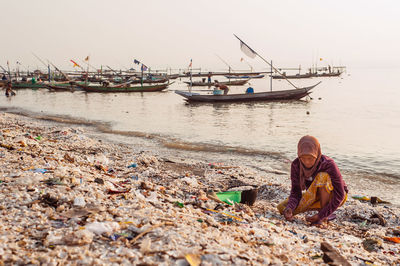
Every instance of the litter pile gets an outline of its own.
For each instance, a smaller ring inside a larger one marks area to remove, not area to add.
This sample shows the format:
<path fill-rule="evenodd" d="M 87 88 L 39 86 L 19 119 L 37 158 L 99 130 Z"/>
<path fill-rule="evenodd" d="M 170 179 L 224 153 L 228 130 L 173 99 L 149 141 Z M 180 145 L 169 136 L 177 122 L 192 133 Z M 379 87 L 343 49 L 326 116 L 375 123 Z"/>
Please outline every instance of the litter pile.
<path fill-rule="evenodd" d="M 0 189 L 1 193 L 0 210 L 0 262 L 8 264 L 134 264 L 181 265 L 307 264 L 336 263 L 347 264 L 400 264 L 399 242 L 400 228 L 399 208 L 381 200 L 367 201 L 351 198 L 337 213 L 337 219 L 329 224 L 327 229 L 308 226 L 301 215 L 290 222 L 283 220 L 276 209 L 276 205 L 289 194 L 289 184 L 272 183 L 273 178 L 257 175 L 248 168 L 208 162 L 187 163 L 184 159 L 179 160 L 154 156 L 150 152 L 134 153 L 128 145 L 107 143 L 88 137 L 83 129 L 44 125 L 39 121 L 33 121 L 14 114 L 2 113 L 0 117 Z M 227 204 L 211 196 L 223 191 L 241 191 L 258 187 L 257 200 L 253 206 L 239 203 Z"/>

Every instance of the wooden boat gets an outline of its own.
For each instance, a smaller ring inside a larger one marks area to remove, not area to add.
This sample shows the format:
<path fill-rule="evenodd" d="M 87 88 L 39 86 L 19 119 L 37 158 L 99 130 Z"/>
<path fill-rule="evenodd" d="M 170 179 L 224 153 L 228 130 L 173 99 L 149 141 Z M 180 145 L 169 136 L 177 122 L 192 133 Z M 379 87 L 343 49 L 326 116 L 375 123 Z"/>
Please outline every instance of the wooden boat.
<path fill-rule="evenodd" d="M 247 79 L 243 80 L 237 80 L 231 81 L 219 82 L 219 84 L 230 86 L 238 86 L 246 84 L 249 80 L 250 79 Z M 192 86 L 215 86 L 216 83 L 214 82 L 209 83 L 207 82 L 192 82 Z M 188 82 L 183 82 L 185 83 L 189 85 L 190 85 L 190 81 Z"/>
<path fill-rule="evenodd" d="M 25 89 L 29 88 L 33 89 L 46 88 L 45 83 L 41 82 L 34 83 L 30 82 L 23 82 L 17 81 L 19 82 L 12 82 L 12 88 L 15 89 Z"/>
<path fill-rule="evenodd" d="M 169 76 L 168 74 L 168 79 L 177 79 L 179 76 L 179 74 L 170 74 Z"/>
<path fill-rule="evenodd" d="M 144 78 L 143 83 L 163 83 L 168 82 L 168 79 L 167 78 L 164 78 L 160 79 L 145 79 Z M 132 84 L 140 84 L 142 81 L 139 79 L 131 81 Z"/>
<path fill-rule="evenodd" d="M 312 76 L 317 77 L 336 77 L 341 75 L 343 73 L 341 72 L 334 72 L 328 73 L 330 72 L 325 72 L 323 73 L 316 73 Z"/>
<path fill-rule="evenodd" d="M 97 92 L 112 93 L 133 92 L 150 92 L 161 91 L 167 88 L 171 83 L 166 83 L 164 84 L 151 85 L 137 86 L 132 86 L 132 87 L 128 85 L 118 86 L 96 86 L 88 85 L 76 84 L 78 87 L 87 92 Z"/>
<path fill-rule="evenodd" d="M 258 78 L 262 78 L 266 75 L 261 74 L 259 75 L 226 75 L 225 77 L 229 79 L 251 79 Z"/>
<path fill-rule="evenodd" d="M 77 88 L 77 84 L 75 81 L 71 81 L 71 82 L 52 83 L 46 84 L 44 85 L 51 91 L 70 91 L 72 92 L 76 90 Z M 81 82 L 78 84 L 84 85 L 87 83 Z"/>
<path fill-rule="evenodd" d="M 73 91 L 75 90 L 73 86 L 70 84 L 46 84 L 46 88 L 47 88 L 51 91 Z"/>
<path fill-rule="evenodd" d="M 181 91 L 177 90 L 175 93 L 185 98 L 189 102 L 241 102 L 264 101 L 292 100 L 298 100 L 310 94 L 312 89 L 317 86 L 320 82 L 312 86 L 288 90 L 275 91 L 255 93 L 243 94 L 214 95 L 204 95 L 197 93 L 193 93 L 185 91 Z"/>
<path fill-rule="evenodd" d="M 313 77 L 313 74 L 311 73 L 307 73 L 303 74 L 287 75 L 272 75 L 271 77 L 274 79 L 296 79 L 309 78 Z"/>

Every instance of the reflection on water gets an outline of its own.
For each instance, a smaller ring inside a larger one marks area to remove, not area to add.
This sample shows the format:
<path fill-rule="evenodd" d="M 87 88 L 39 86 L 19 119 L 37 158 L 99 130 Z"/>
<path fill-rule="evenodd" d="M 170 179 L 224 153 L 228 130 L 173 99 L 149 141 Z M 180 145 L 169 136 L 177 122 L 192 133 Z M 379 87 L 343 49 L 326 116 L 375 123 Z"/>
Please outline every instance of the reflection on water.
<path fill-rule="evenodd" d="M 386 71 L 370 70 L 353 70 L 351 76 L 322 79 L 322 83 L 315 88 L 310 101 L 239 103 L 220 103 L 188 104 L 172 90 L 188 88 L 178 81 L 167 92 L 110 94 L 75 92 L 50 92 L 44 89 L 34 90 L 19 90 L 14 98 L 0 97 L 0 108 L 14 108 L 41 115 L 58 115 L 65 122 L 67 118 L 81 118 L 75 122 L 90 126 L 94 126 L 104 133 L 112 133 L 127 137 L 143 137 L 157 142 L 159 146 L 185 150 L 206 152 L 211 151 L 218 153 L 220 157 L 244 160 L 241 156 L 254 156 L 246 162 L 261 167 L 267 162 L 274 163 L 279 157 L 283 163 L 296 158 L 297 142 L 301 136 L 308 134 L 316 136 L 321 142 L 323 153 L 335 159 L 343 171 L 350 176 L 356 176 L 362 180 L 363 173 L 386 178 L 400 178 L 399 168 L 400 162 L 400 120 L 398 116 L 400 112 L 400 106 L 397 101 L 400 97 L 400 90 L 396 87 L 399 70 Z M 252 80 L 252 86 L 256 92 L 269 90 L 269 80 Z M 317 79 L 293 81 L 297 86 L 307 86 L 317 83 Z M 273 89 L 290 89 L 284 81 L 276 81 Z M 247 86 L 231 87 L 230 93 L 244 92 Z"/>

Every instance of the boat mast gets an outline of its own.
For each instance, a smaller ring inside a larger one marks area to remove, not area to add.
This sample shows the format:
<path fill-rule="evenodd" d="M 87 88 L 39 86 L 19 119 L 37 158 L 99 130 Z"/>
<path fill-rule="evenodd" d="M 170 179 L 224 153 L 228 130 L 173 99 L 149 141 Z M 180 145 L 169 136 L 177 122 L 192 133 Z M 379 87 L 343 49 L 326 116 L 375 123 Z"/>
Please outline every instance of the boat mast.
<path fill-rule="evenodd" d="M 271 71 L 270 80 L 270 90 L 272 93 L 272 79 L 273 81 L 272 74 L 273 70 L 272 63 L 272 59 L 271 62 L 270 67 L 271 65 L 270 73 Z"/>
<path fill-rule="evenodd" d="M 245 43 L 237 36 L 234 33 L 234 35 L 241 43 L 242 44 L 246 46 L 250 52 L 250 53 L 254 54 L 254 56 L 256 55 L 271 67 L 271 69 L 272 69 L 282 76 L 283 76 L 286 81 L 295 88 L 298 89 L 298 87 L 297 87 L 279 71 L 279 70 L 272 66 L 272 64 L 265 59 L 256 52 Z M 246 55 L 248 55 L 247 53 Z M 252 58 L 254 58 L 253 56 Z"/>
<path fill-rule="evenodd" d="M 228 72 L 230 76 L 231 70 L 234 71 L 234 69 L 224 60 L 217 54 L 215 54 L 227 67 L 228 65 Z"/>
<path fill-rule="evenodd" d="M 191 58 L 190 65 L 190 82 L 189 91 L 191 94 L 192 90 L 192 60 Z"/>

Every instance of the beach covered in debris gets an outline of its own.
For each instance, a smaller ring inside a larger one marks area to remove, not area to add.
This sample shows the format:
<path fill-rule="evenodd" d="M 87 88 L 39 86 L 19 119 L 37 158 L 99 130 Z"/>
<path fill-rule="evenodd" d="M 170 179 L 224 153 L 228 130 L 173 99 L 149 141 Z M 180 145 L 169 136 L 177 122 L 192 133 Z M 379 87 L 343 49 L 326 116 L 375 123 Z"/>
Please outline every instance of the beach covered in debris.
<path fill-rule="evenodd" d="M 49 265 L 88 264 L 211 265 L 281 264 L 302 265 L 320 264 L 330 260 L 336 263 L 390 265 L 400 264 L 400 212 L 399 206 L 381 201 L 382 195 L 362 195 L 362 191 L 350 191 L 349 199 L 344 206 L 337 210 L 337 219 L 328 224 L 327 228 L 309 227 L 301 214 L 292 222 L 285 221 L 276 210 L 277 204 L 289 195 L 290 183 L 281 181 L 273 175 L 262 176 L 241 165 L 231 165 L 223 162 L 213 163 L 156 156 L 149 151 L 137 153 L 129 145 L 112 143 L 90 137 L 83 128 L 66 124 L 45 125 L 40 121 L 8 113 L 0 113 L 0 183 L 1 195 L 0 212 L 0 261 L 4 264 L 45 264 Z M 211 191 L 242 190 L 258 187 L 257 202 L 251 207 L 240 203 L 232 206 L 216 201 L 209 196 Z M 366 196 L 354 199 L 355 195 Z"/>

